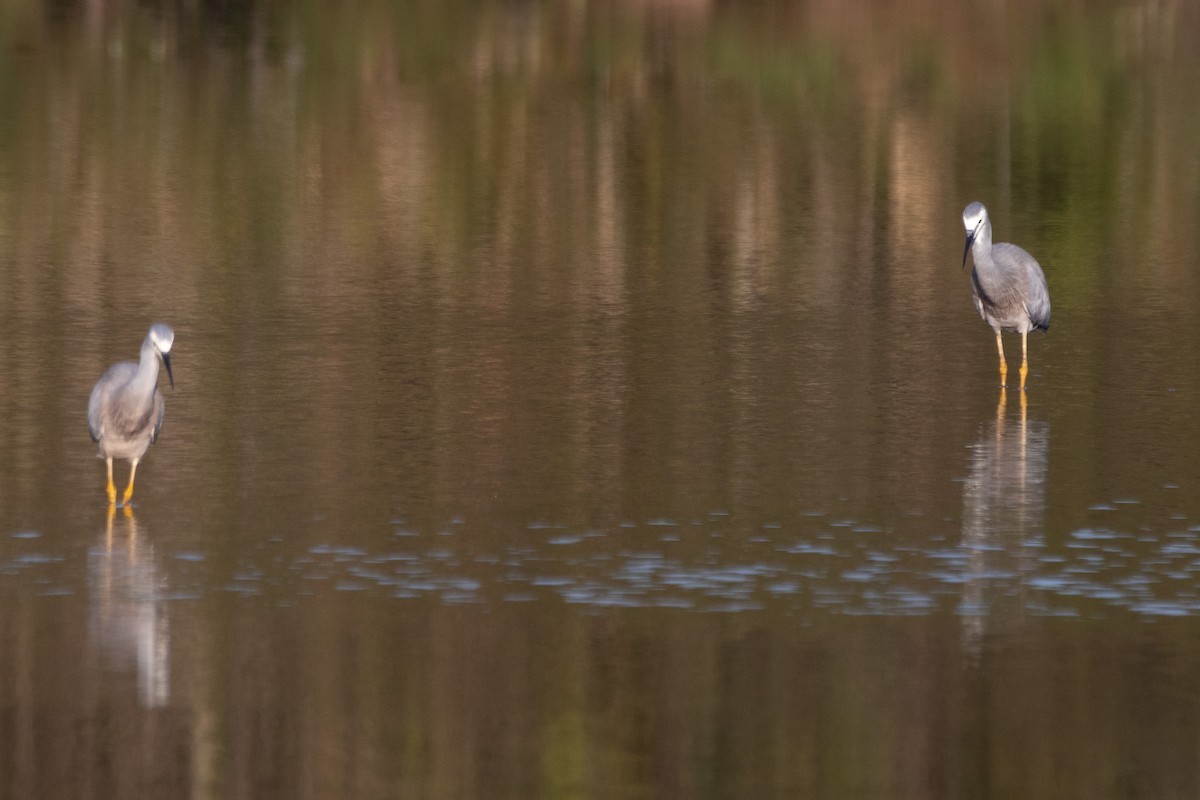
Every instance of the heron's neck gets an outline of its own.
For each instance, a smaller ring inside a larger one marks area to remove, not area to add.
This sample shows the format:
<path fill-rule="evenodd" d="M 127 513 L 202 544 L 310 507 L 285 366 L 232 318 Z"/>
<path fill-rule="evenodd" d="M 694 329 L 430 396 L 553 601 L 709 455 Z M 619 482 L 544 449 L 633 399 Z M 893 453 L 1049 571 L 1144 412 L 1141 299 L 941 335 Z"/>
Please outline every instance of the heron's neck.
<path fill-rule="evenodd" d="M 138 370 L 129 385 L 129 390 L 142 394 L 152 394 L 157 385 L 157 381 L 159 370 L 159 360 L 156 349 L 148 338 L 142 345 Z"/>
<path fill-rule="evenodd" d="M 975 237 L 972 247 L 973 258 L 977 264 L 983 262 L 987 264 L 991 263 L 992 232 L 990 221 L 986 220 L 980 226 L 979 230 Z"/>

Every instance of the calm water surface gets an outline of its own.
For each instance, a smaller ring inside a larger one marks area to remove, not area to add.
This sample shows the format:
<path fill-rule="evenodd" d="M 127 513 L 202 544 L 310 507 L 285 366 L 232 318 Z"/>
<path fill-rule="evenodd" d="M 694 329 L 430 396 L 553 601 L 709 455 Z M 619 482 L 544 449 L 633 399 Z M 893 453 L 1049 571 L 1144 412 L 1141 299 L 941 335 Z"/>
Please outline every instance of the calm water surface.
<path fill-rule="evenodd" d="M 0 797 L 366 798 L 1189 797 L 1200 794 L 1200 449 L 1200 99 L 1200 15 L 1189 3 L 895 2 L 850 9 L 845 3 L 363 3 L 347 9 L 297 4 L 21 3 L 0 10 L 0 706 Z M 134 507 L 109 510 L 84 414 L 91 385 L 109 363 L 131 358 L 153 320 L 176 327 L 175 377 L 162 436 L 141 467 Z M 971 199 L 988 204 L 998 241 L 1018 241 L 1045 267 L 1055 308 L 1050 333 L 1032 338 L 1030 392 L 998 391 L 993 336 L 972 310 L 960 212 Z"/>

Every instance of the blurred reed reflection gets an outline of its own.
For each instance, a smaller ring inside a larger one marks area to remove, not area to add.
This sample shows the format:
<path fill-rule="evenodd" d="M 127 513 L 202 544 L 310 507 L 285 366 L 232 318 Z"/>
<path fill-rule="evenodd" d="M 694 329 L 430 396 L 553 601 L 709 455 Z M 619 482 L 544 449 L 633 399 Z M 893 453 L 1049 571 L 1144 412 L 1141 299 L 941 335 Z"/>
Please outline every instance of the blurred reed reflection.
<path fill-rule="evenodd" d="M 131 506 L 122 506 L 120 520 L 114 529 L 115 506 L 109 505 L 104 531 L 88 554 L 89 632 L 111 661 L 111 667 L 119 672 L 136 671 L 139 701 L 145 709 L 166 706 L 170 695 L 170 623 L 164 598 L 167 580 L 157 565 L 154 547 L 138 529 L 138 523 Z"/>
<path fill-rule="evenodd" d="M 1069 532 L 1096 522 L 1090 505 L 1135 493 L 1146 505 L 1105 524 L 1131 536 L 1158 507 L 1158 529 L 1177 534 L 1200 518 L 1200 498 L 1172 487 L 1200 486 L 1199 436 L 1200 288 L 1199 5 L 1143 0 L 1112 6 L 1027 0 L 977 7 L 940 0 L 704 2 L 198 3 L 13 0 L 0 14 L 0 326 L 0 592 L 0 796 L 344 798 L 931 796 L 975 795 L 1099 797 L 1138 766 L 1161 781 L 1142 796 L 1195 796 L 1195 631 L 1137 622 L 1058 627 L 987 662 L 997 680 L 974 706 L 960 685 L 964 623 L 969 654 L 1020 614 L 1021 566 L 1044 525 Z M 993 365 L 959 269 L 961 205 L 977 195 L 1040 243 L 1064 321 L 1047 340 L 1036 418 L 1003 402 L 980 432 L 977 409 Z M 168 429 L 149 463 L 141 516 L 156 538 L 123 513 L 99 528 L 99 469 L 83 423 L 90 379 L 112 361 L 106 342 L 137 336 L 156 318 L 178 319 L 189 346 Z M 736 613 L 570 605 L 572 581 L 600 600 L 632 575 L 652 600 L 665 594 L 658 576 L 748 588 L 765 602 Z M 875 602 L 896 587 L 920 601 L 921 619 L 859 618 L 915 606 Z M 1045 486 L 1051 423 L 1062 480 Z M 961 444 L 977 439 L 965 487 Z M 931 579 L 930 561 L 960 559 Z M 1122 738 L 1149 743 L 1133 760 Z"/>
<path fill-rule="evenodd" d="M 1019 392 L 1019 414 L 1008 416 L 1006 391 L 1002 388 L 994 418 L 983 425 L 982 433 L 972 447 L 969 474 L 963 486 L 962 546 L 969 554 L 969 568 L 963 591 L 962 617 L 967 651 L 978 652 L 986 626 L 1006 623 L 1006 618 L 1024 611 L 1021 577 L 1028 569 L 1045 528 L 1045 482 L 1048 459 L 1049 423 L 1028 420 L 1027 393 Z"/>

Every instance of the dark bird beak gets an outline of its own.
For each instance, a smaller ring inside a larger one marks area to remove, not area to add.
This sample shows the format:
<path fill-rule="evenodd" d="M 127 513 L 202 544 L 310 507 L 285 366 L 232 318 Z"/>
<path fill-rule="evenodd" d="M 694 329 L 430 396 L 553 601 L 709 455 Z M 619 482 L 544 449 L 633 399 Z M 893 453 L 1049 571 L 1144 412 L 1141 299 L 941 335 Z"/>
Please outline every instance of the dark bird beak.
<path fill-rule="evenodd" d="M 967 256 L 975 239 L 979 229 L 979 224 L 977 224 L 975 228 L 967 237 L 962 260 L 962 266 L 965 267 Z"/>
<path fill-rule="evenodd" d="M 169 353 L 160 353 L 161 357 L 166 370 L 171 388 L 173 389 L 173 378 L 170 361 Z"/>

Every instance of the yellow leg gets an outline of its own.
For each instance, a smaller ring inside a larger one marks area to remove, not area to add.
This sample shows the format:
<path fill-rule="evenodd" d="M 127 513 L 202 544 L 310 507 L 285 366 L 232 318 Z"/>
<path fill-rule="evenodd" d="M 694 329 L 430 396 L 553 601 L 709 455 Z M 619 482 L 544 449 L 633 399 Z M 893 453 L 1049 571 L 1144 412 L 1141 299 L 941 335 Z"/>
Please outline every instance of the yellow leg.
<path fill-rule="evenodd" d="M 1022 334 L 1022 364 L 1020 370 L 1020 387 L 1023 392 L 1026 386 L 1026 380 L 1028 372 L 1027 347 L 1027 331 Z"/>
<path fill-rule="evenodd" d="M 112 473 L 113 462 L 112 458 L 106 458 L 107 472 L 107 482 L 106 491 L 108 499 L 110 505 L 115 504 L 116 498 L 116 489 L 113 482 L 113 471 Z"/>
<path fill-rule="evenodd" d="M 996 330 L 996 341 L 999 358 L 1000 386 L 1006 388 L 1007 366 L 1000 331 Z"/>
<path fill-rule="evenodd" d="M 130 501 L 132 497 L 134 488 L 134 479 L 138 462 L 136 458 L 131 461 L 131 469 L 129 481 L 123 497 L 123 504 L 127 505 Z"/>

